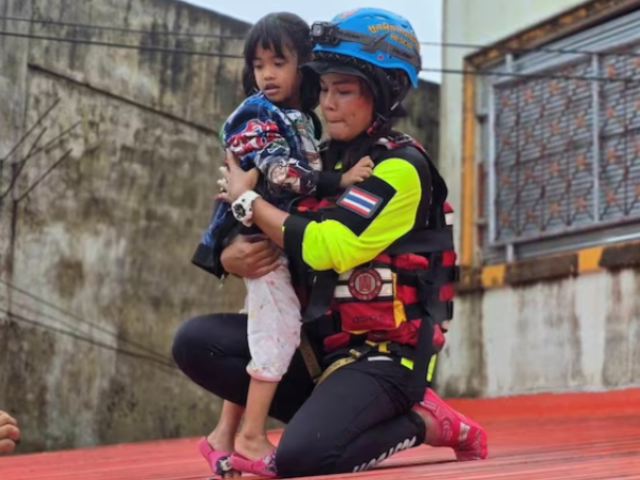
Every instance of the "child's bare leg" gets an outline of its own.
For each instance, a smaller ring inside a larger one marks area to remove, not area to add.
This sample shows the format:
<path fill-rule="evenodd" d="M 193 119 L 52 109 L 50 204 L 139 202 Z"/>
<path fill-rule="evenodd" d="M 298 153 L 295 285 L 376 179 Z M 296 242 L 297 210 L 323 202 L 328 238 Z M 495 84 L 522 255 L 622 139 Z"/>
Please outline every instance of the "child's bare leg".
<path fill-rule="evenodd" d="M 265 425 L 270 407 L 278 385 L 278 382 L 260 380 L 256 378 L 252 378 L 249 389 L 243 425 L 235 441 L 235 451 L 246 458 L 253 460 L 257 460 L 266 456 L 274 449 L 274 445 L 268 440 L 266 433 Z"/>
<path fill-rule="evenodd" d="M 241 477 L 241 472 L 230 469 L 229 456 L 233 451 L 235 438 L 242 415 L 244 411 L 244 407 L 224 400 L 220 417 L 216 428 L 206 437 L 207 448 L 201 442 L 197 443 L 201 453 L 207 461 L 213 473 L 220 475 L 226 480 Z"/>
<path fill-rule="evenodd" d="M 233 451 L 235 439 L 244 411 L 244 407 L 224 400 L 220 417 L 217 425 L 207 438 L 208 442 L 214 450 L 221 451 Z"/>
<path fill-rule="evenodd" d="M 280 380 L 287 370 L 300 340 L 300 304 L 292 287 L 290 274 L 285 259 L 280 267 L 259 279 L 247 279 L 248 339 L 252 359 L 246 370 L 252 377 L 249 389 L 244 421 L 235 444 L 235 452 L 251 460 L 259 460 L 271 453 L 274 447 L 269 441 L 266 435 L 265 425 L 269 410 Z"/>

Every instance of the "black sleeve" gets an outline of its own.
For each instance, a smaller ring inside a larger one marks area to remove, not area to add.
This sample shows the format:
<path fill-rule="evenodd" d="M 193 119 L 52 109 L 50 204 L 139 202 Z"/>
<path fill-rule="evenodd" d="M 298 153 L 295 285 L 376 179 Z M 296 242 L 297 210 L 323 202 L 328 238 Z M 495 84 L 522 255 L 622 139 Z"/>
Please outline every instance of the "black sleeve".
<path fill-rule="evenodd" d="M 286 253 L 293 269 L 297 272 L 301 272 L 308 267 L 303 260 L 302 250 L 304 233 L 308 224 L 312 221 L 301 216 L 289 215 L 285 221 L 283 226 L 284 230 L 284 236 L 283 249 Z"/>
<path fill-rule="evenodd" d="M 319 199 L 328 198 L 337 196 L 340 190 L 340 183 L 342 175 L 340 172 L 334 171 L 320 171 L 316 191 L 316 198 Z"/>

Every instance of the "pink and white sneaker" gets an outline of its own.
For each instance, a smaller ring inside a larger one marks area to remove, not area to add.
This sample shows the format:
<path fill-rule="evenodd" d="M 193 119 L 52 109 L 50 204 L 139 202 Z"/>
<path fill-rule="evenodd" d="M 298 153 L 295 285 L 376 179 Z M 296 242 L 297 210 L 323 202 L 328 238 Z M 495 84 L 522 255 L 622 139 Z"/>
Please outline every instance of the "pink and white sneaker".
<path fill-rule="evenodd" d="M 436 446 L 445 446 L 452 447 L 458 461 L 482 460 L 486 458 L 488 454 L 486 433 L 480 425 L 461 414 L 445 403 L 432 389 L 427 388 L 422 402 L 414 406 L 429 414 L 437 426 L 436 440 L 429 445 Z"/>

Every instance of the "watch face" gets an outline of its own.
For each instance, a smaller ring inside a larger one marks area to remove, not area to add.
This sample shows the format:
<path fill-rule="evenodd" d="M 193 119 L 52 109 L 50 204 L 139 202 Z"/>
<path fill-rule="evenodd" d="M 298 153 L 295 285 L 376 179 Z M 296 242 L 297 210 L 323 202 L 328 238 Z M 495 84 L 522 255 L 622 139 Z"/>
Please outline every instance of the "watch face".
<path fill-rule="evenodd" d="M 234 204 L 232 206 L 235 216 L 238 217 L 243 218 L 245 215 L 246 214 L 244 206 L 240 204 Z"/>

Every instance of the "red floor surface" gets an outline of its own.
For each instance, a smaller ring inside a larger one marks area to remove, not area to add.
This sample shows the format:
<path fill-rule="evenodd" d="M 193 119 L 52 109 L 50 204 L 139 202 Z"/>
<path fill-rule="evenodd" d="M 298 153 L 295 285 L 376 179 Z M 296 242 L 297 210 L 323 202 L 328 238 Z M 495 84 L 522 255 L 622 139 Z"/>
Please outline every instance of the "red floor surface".
<path fill-rule="evenodd" d="M 450 449 L 420 447 L 398 454 L 375 469 L 364 473 L 314 478 L 365 478 L 369 480 L 452 479 L 468 480 L 475 479 L 640 479 L 640 388 L 606 393 L 543 395 L 497 399 L 452 401 L 456 408 L 481 422 L 488 430 L 490 458 L 484 461 L 457 463 Z M 19 480 L 66 479 L 73 480 L 204 480 L 210 476 L 208 468 L 197 452 L 195 439 L 180 439 L 39 454 L 9 456 L 0 459 L 0 480 Z"/>

